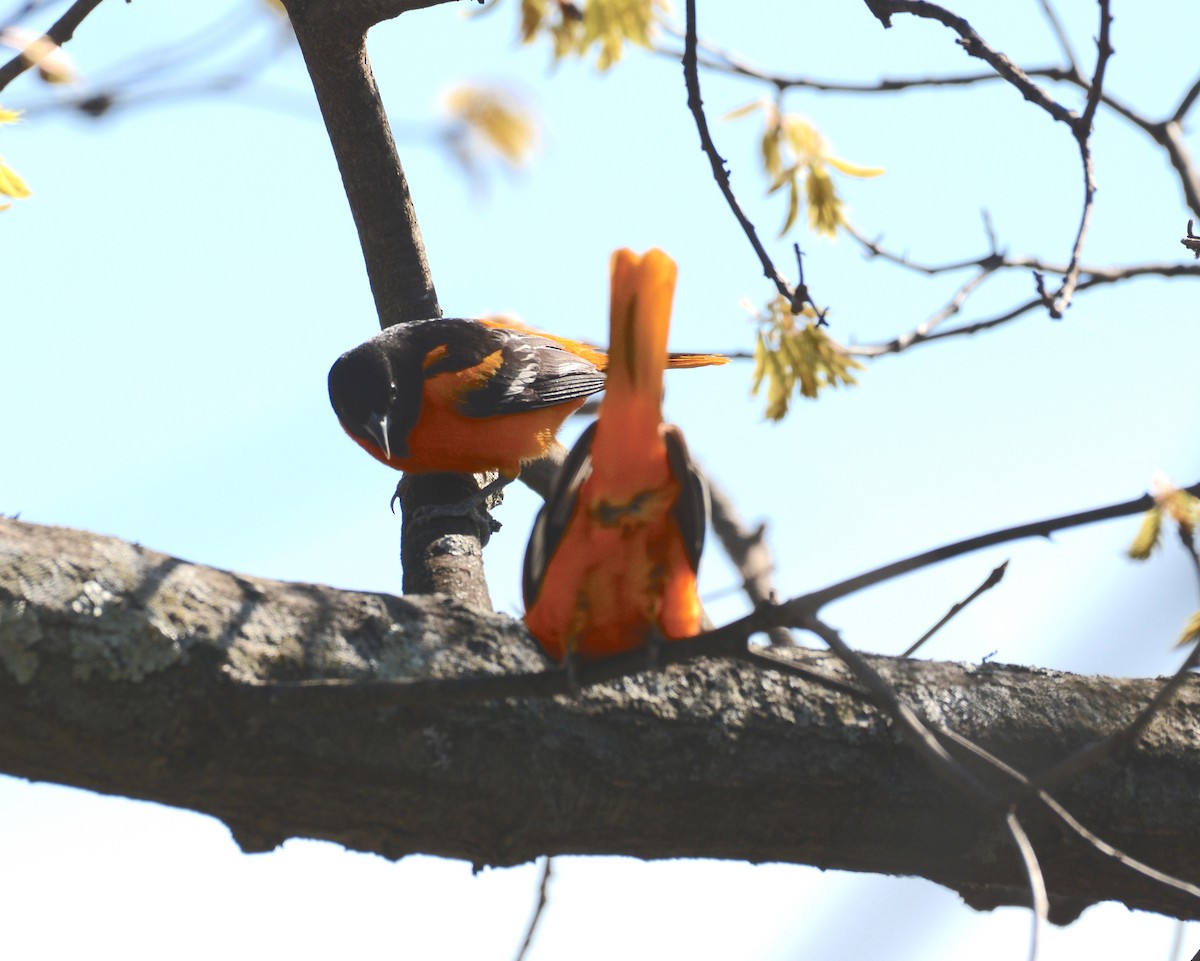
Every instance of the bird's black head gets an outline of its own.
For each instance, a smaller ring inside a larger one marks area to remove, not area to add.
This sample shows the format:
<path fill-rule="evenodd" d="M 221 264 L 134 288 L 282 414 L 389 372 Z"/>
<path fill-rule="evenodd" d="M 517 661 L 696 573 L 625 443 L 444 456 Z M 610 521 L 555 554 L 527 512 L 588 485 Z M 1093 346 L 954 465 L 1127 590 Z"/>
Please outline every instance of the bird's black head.
<path fill-rule="evenodd" d="M 368 442 L 380 450 L 386 457 L 407 455 L 407 436 L 412 424 L 400 422 L 403 412 L 397 410 L 397 385 L 394 367 L 385 343 L 374 338 L 342 355 L 331 368 L 328 379 L 329 394 L 332 405 L 344 428 L 355 437 Z"/>

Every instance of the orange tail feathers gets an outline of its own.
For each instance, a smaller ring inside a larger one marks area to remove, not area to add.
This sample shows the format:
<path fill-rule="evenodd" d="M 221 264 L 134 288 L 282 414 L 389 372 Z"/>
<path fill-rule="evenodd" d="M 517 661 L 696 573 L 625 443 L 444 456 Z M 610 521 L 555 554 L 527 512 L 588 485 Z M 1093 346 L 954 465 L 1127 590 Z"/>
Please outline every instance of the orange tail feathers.
<path fill-rule="evenodd" d="M 659 428 L 662 422 L 663 373 L 667 362 L 666 348 L 677 270 L 674 261 L 661 250 L 651 249 L 641 256 L 628 249 L 619 249 L 611 257 L 610 338 L 605 394 L 602 400 L 593 448 L 593 469 L 603 476 L 602 487 L 613 497 L 660 485 L 666 481 L 666 455 Z M 639 451 L 636 463 L 630 463 L 629 451 Z"/>
<path fill-rule="evenodd" d="M 663 375 L 676 269 L 672 259 L 657 249 L 642 255 L 619 249 L 611 260 L 611 326 L 606 389 L 597 422 L 583 434 L 565 463 L 555 488 L 536 520 L 524 561 L 523 580 L 527 625 L 551 660 L 590 659 L 671 639 L 687 638 L 701 631 L 704 619 L 696 587 L 696 571 L 703 543 L 708 501 L 703 479 L 691 463 L 680 429 L 662 424 Z"/>

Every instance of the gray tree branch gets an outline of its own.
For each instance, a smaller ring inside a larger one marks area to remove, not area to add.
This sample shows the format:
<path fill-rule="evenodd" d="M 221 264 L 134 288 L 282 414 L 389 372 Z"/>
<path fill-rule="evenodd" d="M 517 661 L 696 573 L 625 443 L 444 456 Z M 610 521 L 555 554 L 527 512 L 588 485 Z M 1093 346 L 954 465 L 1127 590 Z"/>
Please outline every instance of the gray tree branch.
<path fill-rule="evenodd" d="M 541 661 L 519 622 L 435 597 L 401 598 L 265 580 L 202 567 L 105 536 L 0 519 L 0 770 L 165 803 L 218 816 L 246 851 L 266 850 L 293 836 L 320 838 L 395 858 L 419 851 L 499 866 L 559 853 L 770 860 L 929 878 L 958 891 L 977 908 L 1029 901 L 1021 861 L 1004 835 L 1007 812 L 969 803 L 929 769 L 877 710 L 798 678 L 715 659 L 672 665 L 662 673 L 624 678 L 574 697 L 480 697 L 468 677 L 495 682 L 538 669 Z M 1157 681 L 1087 677 L 990 664 L 979 667 L 872 657 L 871 662 L 915 713 L 972 741 L 1029 777 L 1130 722 L 1161 686 Z M 1156 868 L 1187 880 L 1199 879 L 1200 681 L 1192 677 L 1133 746 L 1054 786 L 1054 798 L 1094 834 Z M 1044 872 L 1054 919 L 1067 921 L 1089 904 L 1106 899 L 1181 917 L 1200 918 L 1200 900 L 1148 878 L 1059 829 L 1032 797 L 1018 811 Z M 774 654 L 831 674 L 839 670 L 830 655 L 798 649 Z M 975 777 L 998 779 L 995 769 L 980 765 Z M 343 684 L 302 682 L 341 677 Z"/>

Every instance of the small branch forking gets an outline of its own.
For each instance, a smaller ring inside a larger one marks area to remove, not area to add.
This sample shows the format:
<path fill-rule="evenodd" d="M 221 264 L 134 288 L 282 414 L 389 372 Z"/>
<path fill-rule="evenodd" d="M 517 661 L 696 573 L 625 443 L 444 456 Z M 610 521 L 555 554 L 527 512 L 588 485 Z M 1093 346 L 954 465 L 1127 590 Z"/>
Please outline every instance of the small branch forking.
<path fill-rule="evenodd" d="M 1099 0 L 1100 24 L 1097 42 L 1097 59 L 1083 114 L 1071 125 L 1079 146 L 1084 185 L 1084 200 L 1080 221 L 1067 270 L 1057 291 L 1050 295 L 1044 289 L 1040 275 L 1035 274 L 1035 282 L 1052 319 L 1060 319 L 1071 302 L 1079 282 L 1082 251 L 1093 213 L 1096 190 L 1094 162 L 1090 141 L 1094 118 L 1101 101 L 1104 77 L 1108 61 L 1114 52 L 1110 40 L 1111 15 L 1109 7 L 1110 0 Z"/>

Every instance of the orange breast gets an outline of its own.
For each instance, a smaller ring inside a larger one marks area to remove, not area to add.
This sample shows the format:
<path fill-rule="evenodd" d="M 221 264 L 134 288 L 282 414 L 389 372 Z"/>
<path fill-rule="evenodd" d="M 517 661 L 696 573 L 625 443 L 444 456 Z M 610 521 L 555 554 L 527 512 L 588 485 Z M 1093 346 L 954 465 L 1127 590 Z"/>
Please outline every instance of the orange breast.
<path fill-rule="evenodd" d="M 522 412 L 482 418 L 465 417 L 455 412 L 444 403 L 435 402 L 431 392 L 436 390 L 437 377 L 427 382 L 423 393 L 422 412 L 417 424 L 408 437 L 409 457 L 391 457 L 390 466 L 409 472 L 454 472 L 473 473 L 497 470 L 510 477 L 519 475 L 521 462 L 541 457 L 552 443 L 563 421 L 585 401 L 583 397 L 561 404 Z"/>

